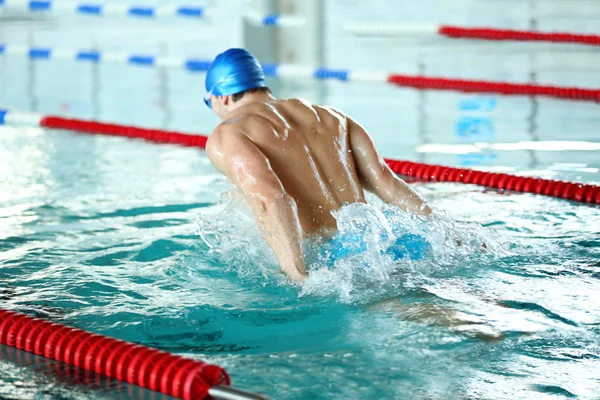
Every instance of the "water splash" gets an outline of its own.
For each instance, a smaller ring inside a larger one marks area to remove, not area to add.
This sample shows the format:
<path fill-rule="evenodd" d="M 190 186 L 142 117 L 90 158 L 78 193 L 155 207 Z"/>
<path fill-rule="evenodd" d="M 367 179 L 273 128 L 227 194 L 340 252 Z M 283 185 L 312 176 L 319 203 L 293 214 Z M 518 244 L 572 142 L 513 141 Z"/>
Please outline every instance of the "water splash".
<path fill-rule="evenodd" d="M 502 246 L 490 237 L 479 224 L 454 221 L 442 214 L 433 215 L 428 221 L 395 207 L 386 205 L 375 199 L 371 199 L 369 204 L 357 203 L 344 205 L 341 209 L 332 213 L 337 222 L 339 236 L 356 240 L 343 242 L 348 254 L 340 258 L 328 251 L 322 251 L 328 238 L 316 237 L 306 239 L 305 254 L 310 275 L 300 290 L 300 296 L 332 296 L 342 303 L 366 303 L 378 301 L 391 295 L 395 297 L 415 288 L 422 287 L 431 279 L 454 274 L 463 269 L 476 268 L 478 259 L 494 257 L 503 254 Z M 279 270 L 277 262 L 271 250 L 262 238 L 251 213 L 245 204 L 239 191 L 231 190 L 224 193 L 219 204 L 202 212 L 197 219 L 198 233 L 210 259 L 243 278 L 259 281 L 263 284 L 268 281 L 277 285 L 289 285 Z M 407 234 L 419 236 L 431 245 L 431 252 L 422 260 L 411 260 L 408 256 L 395 261 L 392 254 L 386 251 L 395 241 Z"/>
<path fill-rule="evenodd" d="M 196 223 L 198 228 L 196 232 L 202 243 L 206 248 L 206 252 L 211 262 L 224 267 L 228 271 L 236 273 L 239 277 L 257 281 L 274 280 L 280 282 L 285 280 L 283 276 L 277 273 L 279 269 L 277 261 L 273 253 L 261 236 L 251 212 L 245 203 L 240 191 L 232 189 L 222 193 L 220 202 L 215 206 L 207 209 L 198 215 Z"/>
<path fill-rule="evenodd" d="M 343 303 L 368 303 L 377 301 L 390 296 L 396 297 L 423 286 L 431 279 L 453 275 L 464 269 L 477 268 L 481 263 L 477 261 L 483 258 L 493 258 L 504 253 L 502 246 L 485 233 L 479 224 L 458 222 L 440 214 L 433 215 L 428 221 L 395 207 L 371 200 L 370 204 L 357 203 L 344 206 L 333 214 L 337 221 L 339 231 L 342 236 L 359 237 L 366 250 L 337 260 L 330 258 L 336 255 L 319 253 L 318 248 L 323 245 L 322 240 L 313 241 L 312 251 L 313 255 L 310 277 L 303 286 L 301 295 L 312 295 L 335 296 Z M 415 260 L 407 257 L 395 260 L 387 250 L 391 244 L 404 241 L 407 236 L 420 237 L 430 244 L 430 252 L 425 258 Z"/>

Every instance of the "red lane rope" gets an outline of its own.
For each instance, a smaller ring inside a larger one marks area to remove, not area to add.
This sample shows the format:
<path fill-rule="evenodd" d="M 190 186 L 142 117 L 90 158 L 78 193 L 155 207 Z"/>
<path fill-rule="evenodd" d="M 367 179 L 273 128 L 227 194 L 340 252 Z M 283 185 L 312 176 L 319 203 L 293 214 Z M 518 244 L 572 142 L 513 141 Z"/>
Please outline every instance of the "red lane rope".
<path fill-rule="evenodd" d="M 585 89 L 573 87 L 562 87 L 546 85 L 509 83 L 505 82 L 479 81 L 474 80 L 427 77 L 393 74 L 388 77 L 387 82 L 404 87 L 410 87 L 420 89 L 432 89 L 458 91 L 472 93 L 497 93 L 505 95 L 517 95 L 542 96 L 574 100 L 600 102 L 600 89 Z"/>
<path fill-rule="evenodd" d="M 395 173 L 415 178 L 421 181 L 454 182 L 477 185 L 516 192 L 537 194 L 594 204 L 600 204 L 600 186 L 543 179 L 539 178 L 518 176 L 501 173 L 495 173 L 466 169 L 393 160 L 386 160 L 388 164 Z"/>
<path fill-rule="evenodd" d="M 9 346 L 92 371 L 177 398 L 188 400 L 206 399 L 210 387 L 220 385 L 230 385 L 229 375 L 220 367 L 195 360 L 185 358 L 161 351 L 54 323 L 15 312 L 0 309 L 0 343 Z"/>
<path fill-rule="evenodd" d="M 600 186 L 519 176 L 466 169 L 398 160 L 387 159 L 386 161 L 395 173 L 414 178 L 421 181 L 455 182 L 469 184 L 524 193 L 531 193 L 566 199 L 585 203 L 600 204 Z M 205 148 L 208 137 L 203 135 L 195 135 L 159 130 L 148 129 L 89 121 L 62 118 L 58 117 L 47 117 L 42 119 L 40 125 L 51 128 L 75 130 L 81 132 L 96 134 L 103 134 L 133 138 L 140 138 L 150 141 L 162 143 L 168 143 Z"/>
<path fill-rule="evenodd" d="M 63 129 L 95 134 L 118 136 L 143 139 L 154 142 L 176 144 L 187 146 L 191 146 L 205 148 L 208 136 L 186 134 L 186 133 L 128 126 L 84 120 L 63 118 L 61 117 L 48 116 L 43 118 L 40 123 L 40 126 L 55 129 Z"/>
<path fill-rule="evenodd" d="M 596 46 L 600 46 L 600 35 L 590 34 L 578 34 L 562 32 L 541 32 L 520 30 L 489 28 L 472 28 L 448 25 L 442 25 L 438 30 L 438 34 L 453 38 L 463 38 L 502 41 L 504 40 L 521 41 L 538 41 L 558 43 L 575 43 Z"/>

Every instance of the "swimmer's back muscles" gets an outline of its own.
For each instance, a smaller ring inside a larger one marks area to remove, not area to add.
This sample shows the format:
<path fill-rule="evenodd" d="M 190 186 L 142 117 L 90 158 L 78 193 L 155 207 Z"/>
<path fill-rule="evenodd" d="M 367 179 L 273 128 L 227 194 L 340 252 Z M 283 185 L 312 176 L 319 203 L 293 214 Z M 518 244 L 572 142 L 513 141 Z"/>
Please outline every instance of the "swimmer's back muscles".
<path fill-rule="evenodd" d="M 379 155 L 368 133 L 357 123 L 337 110 L 333 111 L 345 126 L 320 125 L 318 136 L 313 136 L 314 124 L 305 125 L 298 123 L 288 124 L 283 128 L 272 122 L 271 116 L 265 115 L 265 107 L 249 104 L 246 113 L 256 108 L 257 115 L 247 115 L 225 121 L 212 134 L 207 145 L 207 152 L 214 166 L 231 179 L 236 186 L 241 189 L 256 218 L 257 223 L 265 239 L 273 250 L 283 271 L 292 279 L 298 280 L 307 277 L 302 248 L 304 235 L 316 232 L 315 220 L 328 228 L 332 219 L 330 211 L 341 207 L 344 201 L 364 201 L 363 188 L 371 191 L 384 201 L 418 214 L 428 215 L 430 211 L 419 196 L 403 181 L 394 174 Z M 289 103 L 279 109 L 279 101 L 273 100 L 266 109 L 283 119 L 293 112 Z M 332 186 L 333 179 L 338 183 Z"/>
<path fill-rule="evenodd" d="M 370 136 L 363 127 L 347 116 L 349 128 L 350 143 L 354 156 L 361 183 L 365 189 L 371 191 L 387 204 L 393 205 L 417 215 L 428 216 L 431 212 L 430 207 L 425 204 L 423 199 L 401 179 L 393 172 L 378 152 Z"/>
<path fill-rule="evenodd" d="M 335 229 L 337 223 L 330 212 L 338 209 L 346 202 L 365 202 L 363 189 L 370 190 L 384 201 L 420 215 L 428 215 L 430 211 L 418 194 L 392 172 L 380 156 L 369 135 L 361 126 L 339 110 L 324 106 L 315 106 L 301 99 L 276 100 L 265 85 L 263 70 L 256 59 L 244 49 L 231 49 L 217 56 L 207 73 L 205 102 L 223 121 L 210 136 L 207 145 L 207 153 L 213 165 L 230 179 L 243 193 L 254 214 L 262 235 L 272 249 L 282 269 L 293 280 L 303 280 L 307 275 L 302 246 L 304 236 Z"/>

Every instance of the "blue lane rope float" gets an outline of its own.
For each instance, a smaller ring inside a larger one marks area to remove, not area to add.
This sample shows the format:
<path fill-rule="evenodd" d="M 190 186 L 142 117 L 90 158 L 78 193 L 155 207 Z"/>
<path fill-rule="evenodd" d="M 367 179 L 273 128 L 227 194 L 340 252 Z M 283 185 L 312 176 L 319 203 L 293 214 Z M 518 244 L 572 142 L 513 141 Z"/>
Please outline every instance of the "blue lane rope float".
<path fill-rule="evenodd" d="M 366 71 L 288 64 L 263 64 L 264 75 L 281 79 L 303 79 L 336 80 L 342 82 L 354 82 L 391 84 L 402 87 L 476 93 L 491 93 L 505 95 L 538 96 L 600 103 L 600 89 L 592 88 L 566 87 L 561 86 L 462 79 L 404 75 L 380 71 Z M 161 67 L 180 68 L 192 72 L 207 72 L 212 60 L 203 59 L 160 56 L 149 54 L 138 54 L 119 53 L 97 50 L 74 50 L 56 49 L 49 47 L 29 47 L 8 45 L 0 43 L 0 55 L 15 55 L 24 56 L 39 62 L 56 59 L 98 63 L 103 62 L 121 63 L 143 67 Z"/>
<path fill-rule="evenodd" d="M 83 2 L 79 3 L 70 3 L 69 6 L 74 5 L 68 10 L 76 14 L 95 16 L 103 16 L 109 14 L 111 10 L 115 13 L 141 18 L 155 18 L 161 15 L 170 15 L 191 18 L 204 18 L 206 9 L 200 6 L 186 5 L 151 6 L 141 5 L 107 4 L 91 2 Z M 47 0 L 32 0 L 23 4 L 23 8 L 28 11 L 34 13 L 39 13 L 55 11 L 59 8 L 66 11 L 65 5 L 57 1 Z M 0 0 L 0 6 L 8 8 L 8 4 L 4 0 Z"/>
<path fill-rule="evenodd" d="M 16 10 L 29 12 L 35 14 L 61 13 L 95 17 L 108 17 L 114 15 L 150 20 L 168 16 L 199 20 L 205 19 L 211 12 L 204 7 L 184 4 L 168 4 L 159 6 L 137 5 L 130 5 L 114 3 L 90 2 L 61 2 L 54 0 L 31 0 L 15 7 L 4 0 L 0 0 L 0 11 Z M 304 18 L 287 15 L 272 14 L 260 15 L 249 11 L 244 18 L 253 24 L 266 27 L 289 27 L 300 26 L 304 24 Z"/>

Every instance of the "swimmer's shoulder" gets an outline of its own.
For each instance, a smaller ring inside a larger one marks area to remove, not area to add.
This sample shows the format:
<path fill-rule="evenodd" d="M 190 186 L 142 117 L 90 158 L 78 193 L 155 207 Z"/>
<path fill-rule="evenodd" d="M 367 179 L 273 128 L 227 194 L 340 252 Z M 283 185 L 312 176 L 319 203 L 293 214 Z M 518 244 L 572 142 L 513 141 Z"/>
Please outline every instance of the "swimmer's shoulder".
<path fill-rule="evenodd" d="M 224 121 L 213 130 L 207 141 L 206 148 L 206 153 L 208 157 L 218 170 L 224 173 L 225 169 L 223 166 L 224 159 L 229 155 L 230 156 L 236 153 L 242 144 L 247 143 L 249 139 L 252 143 L 253 142 L 252 138 L 247 134 L 248 130 L 243 128 L 239 122 L 231 122 Z"/>
<path fill-rule="evenodd" d="M 260 131 L 263 128 L 270 127 L 271 124 L 269 120 L 263 116 L 257 113 L 242 113 L 226 120 L 220 123 L 211 134 L 207 143 L 207 147 L 211 145 L 222 145 L 228 142 L 230 143 L 233 141 L 238 140 L 243 136 L 252 140 L 252 132 Z"/>
<path fill-rule="evenodd" d="M 215 155 L 221 155 L 223 146 L 225 146 L 227 141 L 233 133 L 229 127 L 220 124 L 215 128 L 209 136 L 206 145 L 206 151 L 209 159 L 213 160 Z"/>

